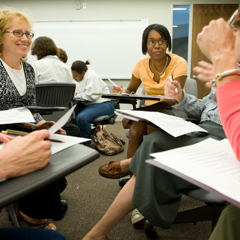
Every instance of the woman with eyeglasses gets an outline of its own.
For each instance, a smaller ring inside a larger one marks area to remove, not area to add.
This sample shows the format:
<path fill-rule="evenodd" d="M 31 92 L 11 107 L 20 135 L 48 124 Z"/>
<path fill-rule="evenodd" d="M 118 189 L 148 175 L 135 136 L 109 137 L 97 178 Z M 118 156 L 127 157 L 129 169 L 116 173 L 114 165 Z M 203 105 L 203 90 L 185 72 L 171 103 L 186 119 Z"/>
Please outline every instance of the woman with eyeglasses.
<path fill-rule="evenodd" d="M 164 86 L 169 80 L 169 76 L 178 81 L 183 89 L 187 76 L 187 62 L 181 57 L 175 54 L 167 53 L 167 50 L 171 52 L 171 38 L 168 30 L 162 25 L 156 24 L 152 24 L 145 29 L 142 36 L 142 53 L 147 56 L 139 60 L 133 68 L 132 77 L 128 87 L 123 90 L 122 86 L 113 87 L 113 92 L 135 93 L 141 84 L 142 83 L 144 87 L 146 95 L 164 95 Z M 141 122 L 130 121 L 129 119 L 123 119 L 123 128 L 130 128 L 129 135 L 129 141 L 127 153 L 127 160 L 119 161 L 113 161 L 106 165 L 100 167 L 99 172 L 103 177 L 112 178 L 119 178 L 131 174 L 129 169 L 130 159 L 134 154 L 140 145 L 143 139 L 143 136 L 160 129 Z M 171 105 L 177 104 L 172 100 L 164 100 L 160 102 L 150 100 L 146 100 L 145 105 L 148 107 L 141 108 L 136 110 L 149 111 L 160 111 L 171 114 L 181 116 L 181 111 L 178 112 L 171 110 Z"/>
<path fill-rule="evenodd" d="M 26 63 L 26 57 L 32 42 L 33 35 L 32 31 L 32 25 L 28 17 L 24 14 L 11 9 L 2 9 L 0 12 L 0 93 L 1 99 L 0 106 L 0 110 L 6 110 L 19 107 L 29 106 L 33 106 L 36 104 L 35 97 L 34 71 L 30 64 Z M 55 220 L 59 220 L 63 218 L 63 211 L 60 199 L 60 190 L 64 189 L 64 183 L 61 188 L 59 182 L 55 182 L 21 199 L 18 203 L 17 215 L 31 227 L 36 228 L 42 228 L 56 230 L 56 226 L 47 220 L 47 218 L 51 218 Z M 27 131 L 44 129 L 48 129 L 55 123 L 44 121 L 40 114 L 34 115 L 35 123 L 30 123 L 28 122 L 16 124 L 0 125 L 0 130 L 11 129 Z M 66 134 L 64 130 L 60 129 L 57 133 Z"/>

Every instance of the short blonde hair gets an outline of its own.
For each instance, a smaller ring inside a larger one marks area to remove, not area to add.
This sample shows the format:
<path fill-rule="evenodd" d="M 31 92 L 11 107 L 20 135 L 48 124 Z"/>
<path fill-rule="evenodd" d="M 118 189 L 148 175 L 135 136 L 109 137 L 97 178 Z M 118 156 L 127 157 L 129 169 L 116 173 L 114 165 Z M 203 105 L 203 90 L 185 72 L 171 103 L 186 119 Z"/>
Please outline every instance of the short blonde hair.
<path fill-rule="evenodd" d="M 16 11 L 13 9 L 1 9 L 0 12 L 0 41 L 2 40 L 4 32 L 9 28 L 10 24 L 13 19 L 17 18 L 21 21 L 25 21 L 27 24 L 30 32 L 31 30 L 32 32 L 32 22 L 31 22 L 29 17 L 24 13 L 17 11 Z M 1 58 L 2 54 L 3 47 L 1 43 L 0 48 L 0 56 Z M 22 61 L 26 61 L 26 57 L 28 56 L 26 56 L 22 58 Z"/>

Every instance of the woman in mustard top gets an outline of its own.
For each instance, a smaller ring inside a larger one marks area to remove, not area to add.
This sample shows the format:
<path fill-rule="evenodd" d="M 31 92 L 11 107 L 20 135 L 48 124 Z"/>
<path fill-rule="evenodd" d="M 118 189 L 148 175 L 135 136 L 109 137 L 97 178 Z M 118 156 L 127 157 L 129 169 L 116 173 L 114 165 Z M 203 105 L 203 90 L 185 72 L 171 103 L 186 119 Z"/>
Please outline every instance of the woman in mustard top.
<path fill-rule="evenodd" d="M 181 57 L 175 54 L 167 53 L 167 50 L 171 52 L 171 38 L 168 30 L 164 26 L 157 24 L 152 24 L 145 29 L 142 36 L 142 51 L 145 56 L 148 52 L 148 56 L 138 60 L 133 69 L 132 77 L 128 87 L 123 90 L 122 86 L 113 87 L 113 92 L 118 92 L 135 93 L 141 84 L 142 82 L 147 95 L 164 95 L 164 86 L 167 81 L 169 81 L 169 76 L 180 83 L 183 89 L 187 76 L 187 62 Z M 129 119 L 123 119 L 122 123 L 124 128 L 130 128 L 129 135 L 129 141 L 127 153 L 127 160 L 112 162 L 99 168 L 100 175 L 110 178 L 119 178 L 130 174 L 129 168 L 130 160 L 140 145 L 143 139 L 143 136 L 159 129 L 141 122 L 130 121 Z M 172 100 L 165 100 L 160 102 L 156 101 L 148 100 L 144 103 L 148 106 L 137 110 L 167 112 L 161 109 L 171 109 L 171 105 L 176 103 Z"/>

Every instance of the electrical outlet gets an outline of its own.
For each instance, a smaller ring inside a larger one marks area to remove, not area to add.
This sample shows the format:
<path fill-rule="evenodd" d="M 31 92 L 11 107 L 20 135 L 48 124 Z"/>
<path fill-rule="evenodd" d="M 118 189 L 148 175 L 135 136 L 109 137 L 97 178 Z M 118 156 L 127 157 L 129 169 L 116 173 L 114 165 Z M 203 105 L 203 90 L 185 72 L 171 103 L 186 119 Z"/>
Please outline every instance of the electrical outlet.
<path fill-rule="evenodd" d="M 76 10 L 80 10 L 81 8 L 81 2 L 77 0 L 75 2 L 75 8 Z"/>
<path fill-rule="evenodd" d="M 87 4 L 85 3 L 83 3 L 82 6 L 83 9 L 86 9 L 87 8 Z"/>

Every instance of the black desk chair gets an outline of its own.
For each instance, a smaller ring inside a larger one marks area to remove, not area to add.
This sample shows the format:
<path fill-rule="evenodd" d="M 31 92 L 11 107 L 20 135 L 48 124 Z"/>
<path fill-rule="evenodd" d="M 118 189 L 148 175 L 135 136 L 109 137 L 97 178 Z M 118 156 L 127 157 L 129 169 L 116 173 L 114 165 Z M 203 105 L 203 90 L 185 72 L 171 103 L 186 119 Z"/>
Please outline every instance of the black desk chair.
<path fill-rule="evenodd" d="M 50 113 L 49 115 L 45 115 L 43 119 L 50 121 L 56 121 L 62 117 L 72 106 L 72 103 L 74 96 L 76 86 L 75 83 L 63 83 L 53 82 L 51 83 L 40 83 L 36 84 L 36 104 L 37 106 L 48 107 L 66 107 L 65 111 Z M 74 118 L 74 114 L 73 112 L 72 118 Z"/>
<path fill-rule="evenodd" d="M 103 126 L 104 125 L 110 124 L 114 124 L 117 117 L 117 116 L 114 112 L 111 114 L 107 115 L 103 115 L 98 117 L 91 122 L 95 127 L 99 126 L 99 125 Z M 114 109 L 120 109 L 119 102 L 117 99 L 112 99 L 114 100 L 110 100 L 114 103 Z M 109 89 L 109 92 L 112 93 L 112 91 L 113 85 L 109 85 L 111 84 L 107 85 Z"/>

